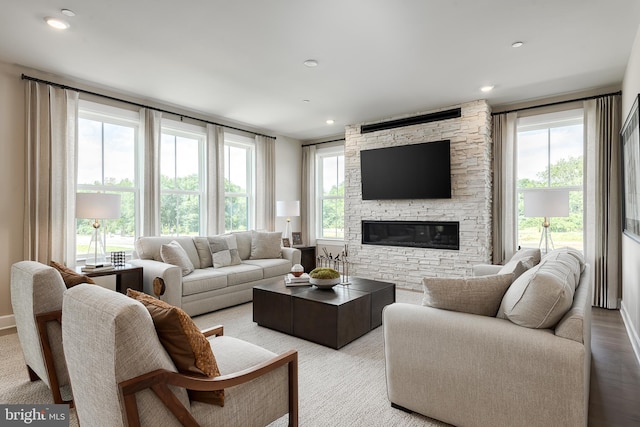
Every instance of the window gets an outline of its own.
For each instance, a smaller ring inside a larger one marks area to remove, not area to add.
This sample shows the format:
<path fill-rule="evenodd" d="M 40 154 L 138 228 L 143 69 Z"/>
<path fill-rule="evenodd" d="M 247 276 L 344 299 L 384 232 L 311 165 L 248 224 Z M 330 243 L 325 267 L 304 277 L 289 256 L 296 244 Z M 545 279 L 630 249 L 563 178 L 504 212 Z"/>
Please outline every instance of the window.
<path fill-rule="evenodd" d="M 100 105 L 80 100 L 78 126 L 78 159 L 77 192 L 101 192 L 121 194 L 121 217 L 117 220 L 100 220 L 101 226 L 99 230 L 102 234 L 101 239 L 107 243 L 106 252 L 117 251 L 132 252 L 137 234 L 136 206 L 138 206 L 139 184 L 136 166 L 139 124 L 139 114 L 135 112 Z M 91 225 L 92 221 L 85 219 L 76 219 L 76 259 L 85 259 L 94 230 Z"/>
<path fill-rule="evenodd" d="M 317 234 L 318 238 L 331 239 L 344 239 L 344 146 L 319 149 L 316 151 L 317 195 L 317 211 L 318 225 Z"/>
<path fill-rule="evenodd" d="M 583 109 L 572 110 L 522 118 L 518 120 L 517 142 L 518 244 L 524 247 L 538 247 L 541 237 L 543 218 L 532 218 L 524 216 L 524 190 L 534 188 L 562 188 L 569 191 L 569 217 L 550 218 L 550 233 L 555 247 L 569 246 L 583 251 L 583 155 L 584 149 L 583 126 Z"/>
<path fill-rule="evenodd" d="M 255 162 L 254 157 L 255 145 L 253 139 L 225 132 L 224 155 L 224 178 L 225 200 L 225 232 L 247 230 L 253 228 L 254 221 L 255 199 L 253 189 Z"/>
<path fill-rule="evenodd" d="M 204 229 L 205 207 L 204 198 L 203 155 L 205 135 L 203 129 L 178 123 L 163 121 L 167 125 L 162 127 L 160 155 L 160 216 L 161 236 L 201 235 L 200 231 Z M 187 127 L 191 131 L 184 131 Z"/>

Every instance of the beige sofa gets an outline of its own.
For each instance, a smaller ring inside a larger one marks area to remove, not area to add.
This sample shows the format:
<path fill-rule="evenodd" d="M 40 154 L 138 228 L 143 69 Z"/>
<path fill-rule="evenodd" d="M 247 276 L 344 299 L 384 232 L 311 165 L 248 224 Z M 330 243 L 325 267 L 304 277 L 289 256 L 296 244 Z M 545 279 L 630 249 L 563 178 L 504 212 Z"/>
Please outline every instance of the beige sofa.
<path fill-rule="evenodd" d="M 541 262 L 520 275 L 507 289 L 502 298 L 498 299 L 499 309 L 496 317 L 424 306 L 397 303 L 386 307 L 383 313 L 383 321 L 388 397 L 394 407 L 416 412 L 458 426 L 516 427 L 521 426 L 587 426 L 590 372 L 591 287 L 588 267 L 582 261 L 578 268 L 567 269 L 567 255 L 556 255 L 554 259 L 543 258 Z M 570 306 L 540 316 L 539 305 L 550 304 L 556 308 L 566 303 L 566 297 Z M 425 299 L 432 301 L 437 299 L 425 291 Z M 560 291 L 555 294 L 549 289 L 552 283 Z M 540 300 L 551 298 L 552 293 L 555 303 Z M 460 306 L 460 294 L 453 301 Z M 472 280 L 492 280 L 492 275 L 481 279 Z M 572 291 L 574 281 L 578 286 Z"/>
<path fill-rule="evenodd" d="M 141 237 L 136 240 L 134 258 L 129 263 L 143 268 L 143 288 L 145 293 L 154 295 L 153 280 L 158 277 L 165 281 L 165 293 L 160 298 L 168 303 L 181 308 L 188 314 L 192 316 L 251 301 L 253 286 L 268 282 L 287 274 L 294 264 L 300 263 L 301 254 L 298 249 L 280 247 L 280 233 L 265 233 L 253 231 L 231 233 L 237 245 L 237 252 L 241 262 L 236 265 L 214 268 L 210 244 L 214 238 L 230 235 L 203 237 Z M 183 248 L 194 270 L 187 275 L 180 266 L 164 262 L 161 252 L 164 245 L 170 244 L 173 240 Z M 277 253 L 266 259 L 255 251 L 260 248 L 260 239 L 277 240 Z"/>

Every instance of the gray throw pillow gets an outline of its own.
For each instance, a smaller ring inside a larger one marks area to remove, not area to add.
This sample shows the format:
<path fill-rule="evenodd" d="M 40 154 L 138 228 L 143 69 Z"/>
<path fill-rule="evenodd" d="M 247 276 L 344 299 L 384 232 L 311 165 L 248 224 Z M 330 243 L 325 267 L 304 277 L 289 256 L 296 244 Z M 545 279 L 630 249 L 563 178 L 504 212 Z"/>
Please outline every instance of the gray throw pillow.
<path fill-rule="evenodd" d="M 423 305 L 441 309 L 495 317 L 504 294 L 511 284 L 513 279 L 513 274 L 505 274 L 501 275 L 495 275 L 465 278 L 423 278 L 424 294 Z"/>
<path fill-rule="evenodd" d="M 194 267 L 186 252 L 177 241 L 174 240 L 167 244 L 163 244 L 160 249 L 160 254 L 163 262 L 181 267 L 183 277 L 194 271 Z"/>
<path fill-rule="evenodd" d="M 281 258 L 281 244 L 282 232 L 264 232 L 252 231 L 251 250 L 250 259 L 268 259 Z"/>
<path fill-rule="evenodd" d="M 512 259 L 499 270 L 497 274 L 514 274 L 513 280 L 517 279 L 520 275 L 526 271 L 534 266 L 534 258 L 530 256 L 517 259 Z"/>
<path fill-rule="evenodd" d="M 519 278 L 514 281 L 505 294 L 501 304 L 498 317 L 503 317 L 521 326 L 532 328 L 553 328 L 570 308 L 573 302 L 574 292 L 576 286 L 574 270 L 576 266 L 564 260 L 545 258 L 538 265 L 522 274 Z"/>
<path fill-rule="evenodd" d="M 233 235 L 221 235 L 208 238 L 212 259 L 213 267 L 218 268 L 228 266 L 241 264 L 241 260 L 238 251 L 236 237 Z"/>

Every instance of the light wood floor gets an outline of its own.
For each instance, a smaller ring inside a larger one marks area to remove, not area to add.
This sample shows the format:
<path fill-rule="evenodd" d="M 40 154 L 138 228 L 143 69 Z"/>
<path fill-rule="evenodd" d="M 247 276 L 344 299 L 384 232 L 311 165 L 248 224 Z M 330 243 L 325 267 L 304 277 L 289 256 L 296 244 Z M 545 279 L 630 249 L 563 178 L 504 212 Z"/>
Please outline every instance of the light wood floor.
<path fill-rule="evenodd" d="M 589 417 L 589 426 L 598 427 L 611 427 L 640 426 L 640 367 L 634 353 L 619 311 L 593 308 L 592 313 L 592 354 Z"/>

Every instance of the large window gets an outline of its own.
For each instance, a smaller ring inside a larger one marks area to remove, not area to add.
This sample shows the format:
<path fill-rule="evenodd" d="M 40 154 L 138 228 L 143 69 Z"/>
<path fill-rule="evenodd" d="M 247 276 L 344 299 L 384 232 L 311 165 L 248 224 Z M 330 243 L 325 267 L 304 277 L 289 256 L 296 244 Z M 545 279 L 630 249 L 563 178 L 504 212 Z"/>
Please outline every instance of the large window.
<path fill-rule="evenodd" d="M 318 238 L 327 239 L 344 239 L 344 146 L 319 149 L 316 151 L 317 191 L 317 211 L 318 225 L 317 234 Z"/>
<path fill-rule="evenodd" d="M 139 116 L 137 112 L 113 108 L 84 101 L 80 101 L 79 109 L 78 132 L 78 159 L 77 192 L 100 192 L 121 194 L 121 218 L 116 220 L 100 220 L 101 239 L 107 243 L 106 252 L 117 251 L 132 251 L 137 233 L 136 209 L 139 190 L 136 165 L 139 122 Z M 76 231 L 76 259 L 84 259 L 87 254 L 94 229 L 91 225 L 93 221 L 86 219 L 78 219 Z"/>
<path fill-rule="evenodd" d="M 527 189 L 538 188 L 561 188 L 569 191 L 569 216 L 549 218 L 551 235 L 555 247 L 569 246 L 583 251 L 583 166 L 584 160 L 583 113 L 582 109 L 573 110 L 522 118 L 518 119 L 517 148 L 518 234 L 518 245 L 524 247 L 538 247 L 541 236 L 543 218 L 533 218 L 525 216 L 524 201 L 524 193 Z"/>
<path fill-rule="evenodd" d="M 224 155 L 224 177 L 225 199 L 225 232 L 247 230 L 253 228 L 254 221 L 255 199 L 254 195 L 255 145 L 253 139 L 225 132 Z"/>
<path fill-rule="evenodd" d="M 182 235 L 199 235 L 204 228 L 203 224 L 205 216 L 203 209 L 205 205 L 204 201 L 203 162 L 203 153 L 205 136 L 204 130 L 194 127 L 189 131 L 184 130 L 186 126 L 175 123 L 173 127 L 169 121 L 162 129 L 160 160 L 160 185 L 161 189 L 160 212 L 161 235 L 175 236 Z"/>

